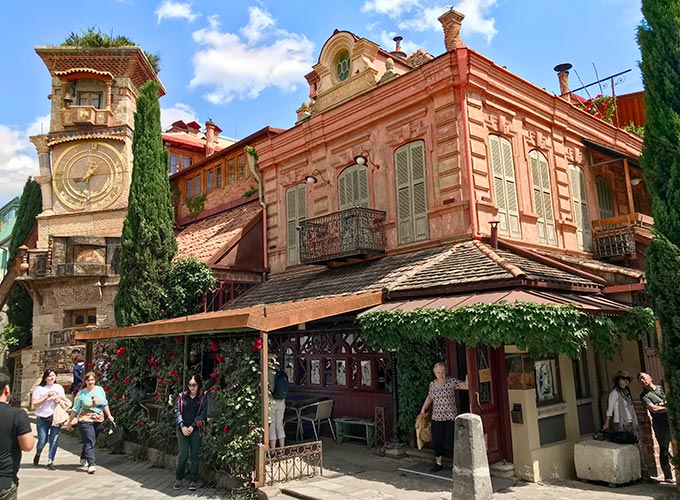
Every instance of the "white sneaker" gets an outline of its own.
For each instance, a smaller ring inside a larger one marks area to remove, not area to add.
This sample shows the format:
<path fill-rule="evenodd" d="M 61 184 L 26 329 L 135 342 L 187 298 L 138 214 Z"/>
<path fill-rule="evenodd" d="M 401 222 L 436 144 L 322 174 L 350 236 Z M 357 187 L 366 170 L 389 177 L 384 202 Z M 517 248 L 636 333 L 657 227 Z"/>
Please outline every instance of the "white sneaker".
<path fill-rule="evenodd" d="M 87 468 L 87 461 L 85 459 L 81 459 L 79 469 L 84 470 L 88 469 Z"/>
<path fill-rule="evenodd" d="M 94 474 L 96 470 L 95 466 L 89 466 L 87 469 L 88 474 Z"/>

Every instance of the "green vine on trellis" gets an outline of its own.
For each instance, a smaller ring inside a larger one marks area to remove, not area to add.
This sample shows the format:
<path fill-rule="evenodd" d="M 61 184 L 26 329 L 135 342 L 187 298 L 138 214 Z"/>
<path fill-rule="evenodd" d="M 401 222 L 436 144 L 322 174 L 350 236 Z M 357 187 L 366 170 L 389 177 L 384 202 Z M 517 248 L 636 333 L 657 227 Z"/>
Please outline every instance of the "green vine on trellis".
<path fill-rule="evenodd" d="M 431 367 L 437 356 L 436 339 L 443 338 L 459 342 L 468 346 L 487 345 L 494 347 L 513 345 L 528 352 L 535 359 L 554 354 L 565 354 L 571 358 L 577 358 L 588 340 L 602 358 L 613 359 L 624 339 L 635 341 L 655 330 L 655 318 L 649 308 L 633 307 L 622 316 L 589 315 L 570 305 L 564 306 L 523 302 L 510 303 L 501 302 L 492 304 L 479 304 L 453 309 L 416 309 L 409 311 L 379 311 L 359 316 L 363 339 L 372 347 L 395 352 L 397 363 L 397 380 L 399 412 L 398 428 L 402 439 L 407 440 L 412 436 L 414 422 L 427 391 L 428 383 L 432 379 Z"/>
<path fill-rule="evenodd" d="M 636 340 L 654 330 L 654 316 L 649 308 L 632 308 L 621 316 L 589 315 L 570 305 L 564 306 L 523 302 L 509 303 L 502 302 L 491 304 L 476 304 L 460 308 L 418 309 L 410 311 L 381 311 L 365 314 L 359 318 L 364 337 L 368 343 L 376 347 L 389 350 L 398 349 L 403 341 L 427 341 L 439 336 L 471 346 L 486 345 L 497 347 L 506 344 L 527 350 L 535 358 L 558 353 L 577 358 L 581 349 L 585 347 L 588 339 L 604 358 L 612 359 L 623 339 Z"/>

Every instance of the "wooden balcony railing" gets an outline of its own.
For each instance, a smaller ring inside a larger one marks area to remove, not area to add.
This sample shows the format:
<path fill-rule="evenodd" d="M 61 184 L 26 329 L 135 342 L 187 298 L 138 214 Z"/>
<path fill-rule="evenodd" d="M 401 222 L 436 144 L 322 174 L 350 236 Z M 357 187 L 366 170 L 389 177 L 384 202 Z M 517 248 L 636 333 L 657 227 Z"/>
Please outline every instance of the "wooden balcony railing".
<path fill-rule="evenodd" d="M 110 126 L 113 116 L 111 109 L 99 109 L 89 105 L 87 106 L 81 106 L 73 105 L 66 109 L 65 109 L 62 115 L 64 126 L 82 125 L 101 126 Z"/>
<path fill-rule="evenodd" d="M 355 207 L 304 221 L 300 225 L 299 230 L 300 250 L 300 259 L 303 264 L 316 264 L 353 258 L 364 258 L 370 255 L 380 255 L 385 253 L 386 245 L 385 233 L 383 225 L 385 218 L 385 212 L 359 207 Z"/>
<path fill-rule="evenodd" d="M 593 253 L 596 258 L 606 258 L 636 255 L 636 234 L 648 238 L 652 237 L 651 229 L 654 223 L 653 217 L 638 213 L 634 213 L 628 215 L 596 220 L 592 221 L 593 241 Z"/>

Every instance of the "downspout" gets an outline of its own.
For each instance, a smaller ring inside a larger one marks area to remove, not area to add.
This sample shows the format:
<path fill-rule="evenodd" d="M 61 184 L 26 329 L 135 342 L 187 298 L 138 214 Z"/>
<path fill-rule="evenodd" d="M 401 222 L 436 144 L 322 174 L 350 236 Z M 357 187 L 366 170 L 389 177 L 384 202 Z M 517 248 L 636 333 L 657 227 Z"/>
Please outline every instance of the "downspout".
<path fill-rule="evenodd" d="M 262 226 L 263 248 L 263 265 L 265 270 L 263 278 L 266 280 L 266 275 L 268 272 L 268 252 L 267 229 L 267 207 L 264 201 L 263 194 L 263 186 L 262 179 L 259 174 L 257 162 L 258 158 L 254 147 L 250 146 L 246 146 L 244 149 L 247 154 L 246 157 L 249 168 L 253 176 L 256 180 L 258 184 L 258 199 L 262 209 Z"/>
<path fill-rule="evenodd" d="M 468 49 L 465 47 L 456 47 L 456 57 L 459 76 L 458 95 L 460 101 L 461 113 L 461 122 L 463 135 L 465 167 L 468 180 L 468 188 L 470 227 L 470 231 L 473 239 L 479 239 L 477 227 L 474 184 L 471 150 L 470 139 L 470 133 L 468 119 L 468 111 L 466 95 L 466 86 L 468 82 L 469 70 Z"/>

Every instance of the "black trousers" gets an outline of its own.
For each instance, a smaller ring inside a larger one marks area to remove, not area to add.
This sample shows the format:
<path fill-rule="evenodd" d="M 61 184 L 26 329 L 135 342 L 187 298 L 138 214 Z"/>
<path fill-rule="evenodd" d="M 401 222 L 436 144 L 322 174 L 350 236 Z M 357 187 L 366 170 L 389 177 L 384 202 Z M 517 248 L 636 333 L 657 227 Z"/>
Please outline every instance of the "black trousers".
<path fill-rule="evenodd" d="M 453 457 L 454 435 L 454 420 L 438 421 L 432 420 L 431 423 L 432 437 L 432 441 L 436 457 L 442 457 L 446 451 L 447 455 Z"/>
<path fill-rule="evenodd" d="M 669 446 L 671 439 L 670 426 L 667 418 L 664 419 L 652 420 L 652 425 L 657 442 L 659 446 L 660 453 L 659 458 L 661 467 L 666 478 L 672 477 L 671 468 L 669 458 Z"/>

